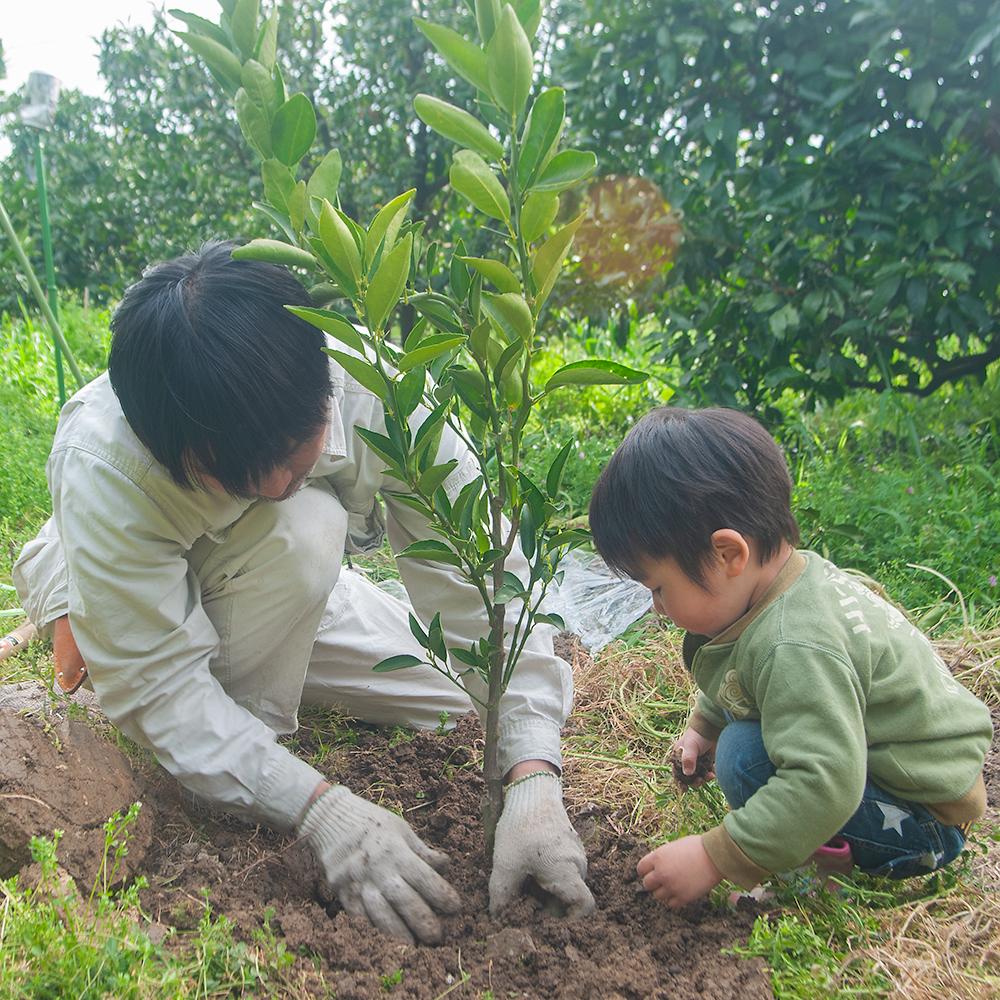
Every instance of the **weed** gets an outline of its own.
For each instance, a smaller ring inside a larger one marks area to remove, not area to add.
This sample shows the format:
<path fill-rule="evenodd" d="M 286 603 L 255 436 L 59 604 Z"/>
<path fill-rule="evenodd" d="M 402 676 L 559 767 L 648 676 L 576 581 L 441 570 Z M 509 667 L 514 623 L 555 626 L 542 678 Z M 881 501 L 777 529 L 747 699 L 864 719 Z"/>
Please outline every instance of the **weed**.
<path fill-rule="evenodd" d="M 383 991 L 389 992 L 402 983 L 404 974 L 404 970 L 401 967 L 392 973 L 381 976 L 380 980 Z"/>

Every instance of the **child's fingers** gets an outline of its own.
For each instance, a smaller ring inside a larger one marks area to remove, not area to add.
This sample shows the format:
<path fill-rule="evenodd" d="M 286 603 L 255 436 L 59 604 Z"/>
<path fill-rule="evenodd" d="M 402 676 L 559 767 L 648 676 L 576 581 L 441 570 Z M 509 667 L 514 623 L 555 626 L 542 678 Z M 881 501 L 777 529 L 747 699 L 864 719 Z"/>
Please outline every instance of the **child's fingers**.
<path fill-rule="evenodd" d="M 654 869 L 654 862 L 653 851 L 641 858 L 637 865 L 637 872 L 640 877 L 643 878 Z"/>

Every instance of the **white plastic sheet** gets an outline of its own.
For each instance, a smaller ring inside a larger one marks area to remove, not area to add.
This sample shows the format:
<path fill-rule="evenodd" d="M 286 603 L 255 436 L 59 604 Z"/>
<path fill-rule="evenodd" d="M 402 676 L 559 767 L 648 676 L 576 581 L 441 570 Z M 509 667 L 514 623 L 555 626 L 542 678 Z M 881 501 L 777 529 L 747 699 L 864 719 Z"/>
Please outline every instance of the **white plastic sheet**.
<path fill-rule="evenodd" d="M 565 622 L 567 631 L 576 634 L 589 652 L 596 652 L 622 634 L 629 626 L 653 607 L 650 590 L 635 581 L 616 577 L 598 555 L 576 549 L 560 562 L 563 578 L 561 584 L 551 584 L 547 596 L 545 610 L 559 614 Z M 409 606 L 410 601 L 400 580 L 390 578 L 381 581 L 376 585 Z"/>
<path fill-rule="evenodd" d="M 649 611 L 653 605 L 650 590 L 633 580 L 615 576 L 598 555 L 576 549 L 560 562 L 563 578 L 561 584 L 553 584 L 549 589 L 545 610 L 557 613 L 564 619 L 567 631 L 576 634 L 591 654 L 599 650 L 623 633 L 629 625 Z"/>

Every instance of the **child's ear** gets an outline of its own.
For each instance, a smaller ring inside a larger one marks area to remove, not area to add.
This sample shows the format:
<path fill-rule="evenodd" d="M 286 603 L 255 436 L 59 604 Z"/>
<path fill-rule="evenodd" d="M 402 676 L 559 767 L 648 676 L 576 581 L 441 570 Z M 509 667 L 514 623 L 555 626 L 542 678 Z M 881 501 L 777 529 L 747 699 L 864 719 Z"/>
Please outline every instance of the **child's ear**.
<path fill-rule="evenodd" d="M 714 552 L 726 576 L 732 578 L 741 575 L 749 563 L 751 556 L 749 543 L 743 535 L 733 529 L 717 529 L 711 537 Z"/>

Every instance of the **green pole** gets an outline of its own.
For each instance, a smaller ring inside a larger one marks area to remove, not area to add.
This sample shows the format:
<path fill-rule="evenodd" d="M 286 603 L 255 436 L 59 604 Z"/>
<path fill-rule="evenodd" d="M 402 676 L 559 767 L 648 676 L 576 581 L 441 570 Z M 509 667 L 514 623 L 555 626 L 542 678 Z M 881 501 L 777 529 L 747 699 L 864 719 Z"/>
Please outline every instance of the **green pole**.
<path fill-rule="evenodd" d="M 54 316 L 58 322 L 58 298 L 55 277 L 50 222 L 49 217 L 42 139 L 39 130 L 33 130 L 34 134 L 36 173 L 46 274 L 46 280 L 49 304 Z M 57 339 L 54 343 L 58 393 L 61 407 L 66 403 L 65 382 L 61 350 Z"/>
<path fill-rule="evenodd" d="M 30 289 L 48 323 L 55 342 L 61 349 L 66 358 L 67 363 L 79 389 L 87 385 L 66 342 L 58 322 L 52 312 L 51 308 L 37 279 L 0 198 L 0 228 L 9 238 L 18 261 L 23 270 Z"/>

